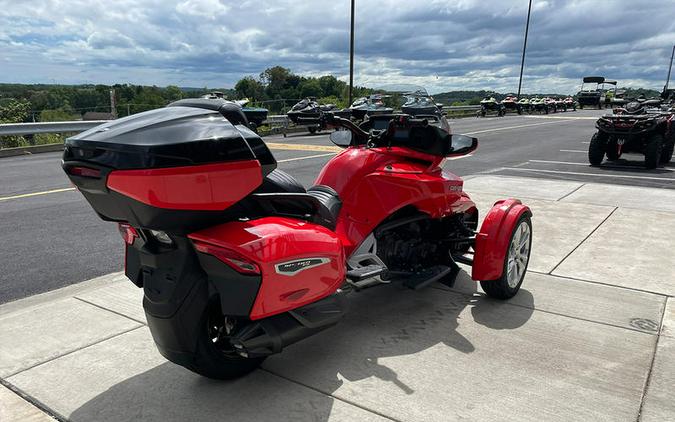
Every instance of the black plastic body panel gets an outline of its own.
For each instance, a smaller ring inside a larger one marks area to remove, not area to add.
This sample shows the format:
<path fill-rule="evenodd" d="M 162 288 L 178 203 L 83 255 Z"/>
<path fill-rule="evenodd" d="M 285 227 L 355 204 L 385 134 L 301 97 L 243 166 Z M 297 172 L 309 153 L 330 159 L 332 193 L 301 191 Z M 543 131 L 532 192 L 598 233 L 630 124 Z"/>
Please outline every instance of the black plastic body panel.
<path fill-rule="evenodd" d="M 201 266 L 208 276 L 209 283 L 219 293 L 223 313 L 231 316 L 248 317 L 253 306 L 263 278 L 259 275 L 248 275 L 240 274 L 230 267 L 213 256 L 201 253 L 197 253 Z"/>

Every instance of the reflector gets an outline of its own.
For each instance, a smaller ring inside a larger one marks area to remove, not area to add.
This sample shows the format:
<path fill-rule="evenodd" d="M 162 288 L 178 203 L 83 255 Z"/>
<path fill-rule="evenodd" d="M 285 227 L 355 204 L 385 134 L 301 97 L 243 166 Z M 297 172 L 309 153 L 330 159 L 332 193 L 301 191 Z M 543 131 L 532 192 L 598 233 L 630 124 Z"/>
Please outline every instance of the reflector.
<path fill-rule="evenodd" d="M 138 233 L 136 229 L 127 223 L 119 223 L 118 227 L 121 235 L 123 239 L 127 245 L 132 245 L 135 239 L 139 237 Z"/>
<path fill-rule="evenodd" d="M 260 274 L 261 272 L 257 264 L 238 253 L 229 249 L 203 242 L 194 240 L 193 243 L 197 251 L 203 253 L 211 255 L 215 257 L 236 271 L 243 274 Z"/>

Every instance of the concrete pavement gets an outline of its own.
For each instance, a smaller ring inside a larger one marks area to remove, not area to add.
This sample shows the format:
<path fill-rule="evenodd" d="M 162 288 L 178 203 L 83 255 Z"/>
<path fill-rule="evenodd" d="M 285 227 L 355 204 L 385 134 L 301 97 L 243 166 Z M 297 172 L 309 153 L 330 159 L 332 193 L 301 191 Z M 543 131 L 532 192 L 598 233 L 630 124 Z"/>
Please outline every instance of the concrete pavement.
<path fill-rule="evenodd" d="M 520 197 L 533 208 L 534 237 L 531 270 L 519 295 L 507 303 L 486 299 L 478 285 L 463 274 L 453 289 L 437 286 L 417 292 L 394 286 L 371 289 L 351 296 L 350 314 L 338 326 L 291 347 L 269 359 L 251 375 L 233 382 L 213 382 L 167 362 L 157 353 L 145 323 L 141 305 L 142 292 L 116 273 L 0 306 L 0 379 L 9 390 L 0 390 L 0 417 L 19 421 L 36 406 L 62 420 L 83 421 L 180 420 L 347 421 L 356 420 L 437 421 L 460 420 L 658 421 L 675 420 L 675 303 L 675 268 L 672 257 L 675 241 L 664 232 L 675 229 L 675 216 L 664 211 L 664 189 L 641 188 L 633 202 L 630 192 L 613 185 L 477 174 L 466 179 L 465 187 L 484 214 L 495 199 L 506 196 Z"/>

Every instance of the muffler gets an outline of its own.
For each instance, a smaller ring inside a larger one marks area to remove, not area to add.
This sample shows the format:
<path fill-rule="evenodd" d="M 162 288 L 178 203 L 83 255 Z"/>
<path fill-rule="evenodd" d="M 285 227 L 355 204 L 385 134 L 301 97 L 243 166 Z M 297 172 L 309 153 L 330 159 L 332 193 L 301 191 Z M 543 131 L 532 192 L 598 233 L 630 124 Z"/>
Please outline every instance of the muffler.
<path fill-rule="evenodd" d="M 253 322 L 231 337 L 231 344 L 240 356 L 250 358 L 267 356 L 281 352 L 283 348 L 294 343 L 318 333 L 336 324 L 344 315 L 346 311 L 346 302 L 344 298 L 345 293 L 338 289 L 336 293 L 321 300 L 287 312 Z"/>

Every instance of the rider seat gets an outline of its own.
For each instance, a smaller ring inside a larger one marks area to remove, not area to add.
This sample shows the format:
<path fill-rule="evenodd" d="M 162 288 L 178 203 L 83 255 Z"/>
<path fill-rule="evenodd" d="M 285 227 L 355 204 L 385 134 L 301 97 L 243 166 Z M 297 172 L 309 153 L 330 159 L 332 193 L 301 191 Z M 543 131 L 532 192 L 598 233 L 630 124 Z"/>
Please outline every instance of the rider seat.
<path fill-rule="evenodd" d="M 334 230 L 342 203 L 337 192 L 333 188 L 323 185 L 314 186 L 305 191 L 304 187 L 292 176 L 276 168 L 263 180 L 263 184 L 253 194 L 268 215 L 291 216 L 299 216 L 306 217 L 316 223 Z"/>

